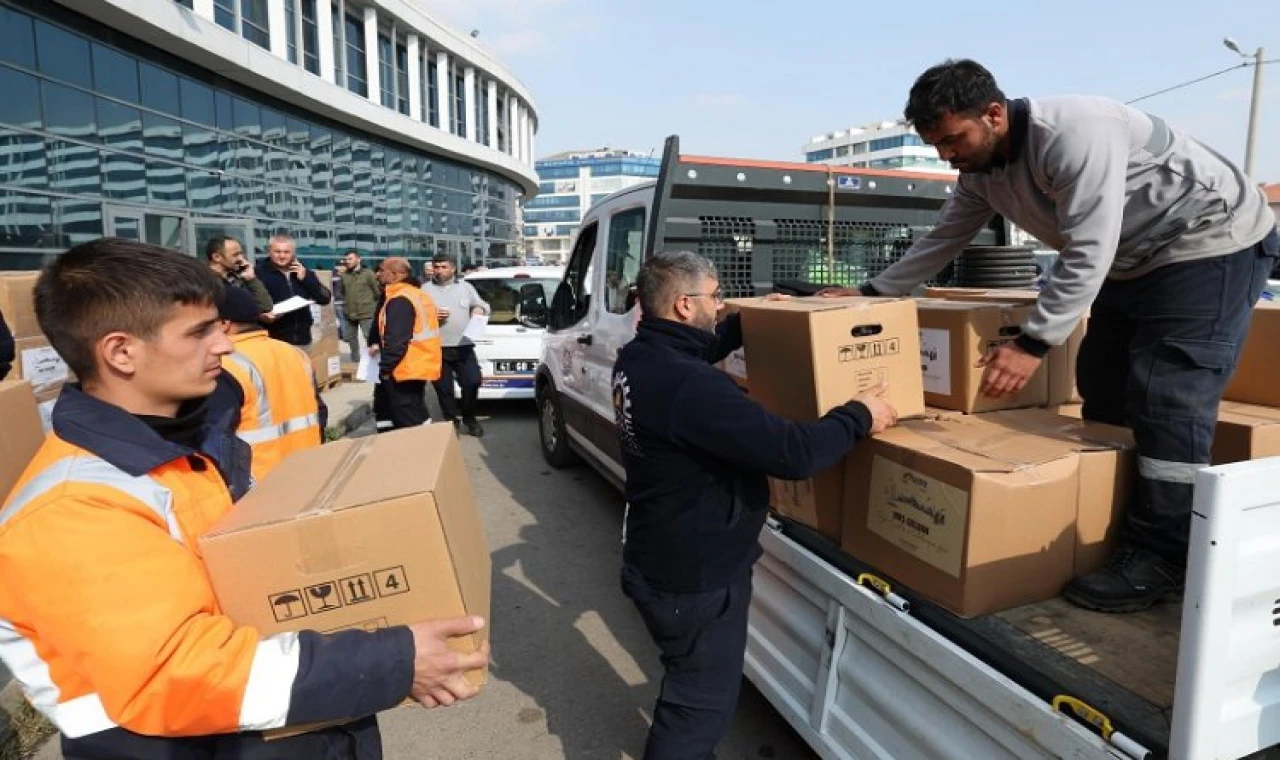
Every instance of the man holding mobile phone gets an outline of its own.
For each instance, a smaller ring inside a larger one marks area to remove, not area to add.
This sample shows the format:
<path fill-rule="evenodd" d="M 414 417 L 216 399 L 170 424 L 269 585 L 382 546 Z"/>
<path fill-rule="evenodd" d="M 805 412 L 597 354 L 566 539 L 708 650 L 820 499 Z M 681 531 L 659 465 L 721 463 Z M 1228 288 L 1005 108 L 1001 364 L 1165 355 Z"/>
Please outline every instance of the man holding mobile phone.
<path fill-rule="evenodd" d="M 289 235 L 281 233 L 271 237 L 268 246 L 268 260 L 258 265 L 257 275 L 272 297 L 273 303 L 277 304 L 296 296 L 301 297 L 322 305 L 330 303 L 332 296 L 330 290 L 321 283 L 313 271 L 308 270 L 297 258 L 295 242 Z M 310 308 L 302 308 L 279 315 L 267 328 L 271 337 L 297 346 L 309 346 L 311 342 L 311 328 L 313 321 Z"/>

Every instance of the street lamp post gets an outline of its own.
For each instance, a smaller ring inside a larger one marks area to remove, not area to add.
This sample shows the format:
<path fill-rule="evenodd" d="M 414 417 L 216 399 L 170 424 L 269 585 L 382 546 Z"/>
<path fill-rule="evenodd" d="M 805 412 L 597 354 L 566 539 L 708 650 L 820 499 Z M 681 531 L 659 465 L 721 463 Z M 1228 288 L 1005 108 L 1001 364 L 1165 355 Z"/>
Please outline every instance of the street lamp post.
<path fill-rule="evenodd" d="M 1262 91 L 1261 86 L 1261 81 L 1264 58 L 1264 48 L 1258 47 L 1253 56 L 1253 84 L 1250 107 L 1245 157 L 1245 174 L 1252 177 L 1254 173 L 1254 164 L 1258 118 Z M 1238 46 L 1232 38 L 1226 38 L 1222 41 L 1226 47 L 1244 58 L 1250 58 Z"/>

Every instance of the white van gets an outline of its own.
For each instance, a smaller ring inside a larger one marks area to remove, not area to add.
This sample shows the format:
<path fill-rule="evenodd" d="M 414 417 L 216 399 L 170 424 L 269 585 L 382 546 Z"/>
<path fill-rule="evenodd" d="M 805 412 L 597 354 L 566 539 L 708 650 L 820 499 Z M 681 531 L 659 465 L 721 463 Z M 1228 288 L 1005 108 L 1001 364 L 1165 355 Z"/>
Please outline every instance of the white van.
<path fill-rule="evenodd" d="M 1198 473 L 1183 610 L 1170 605 L 1131 615 L 1098 615 L 1056 600 L 972 619 L 958 618 L 846 552 L 837 543 L 786 517 L 773 516 L 759 538 L 765 554 L 756 565 L 744 673 L 824 760 L 1022 760 L 1029 757 L 1086 760 L 1273 760 L 1280 740 L 1280 497 L 1279 457 L 1208 468 Z M 644 258 L 659 250 L 701 251 L 718 265 L 721 288 L 733 298 L 779 290 L 802 293 L 857 267 L 873 276 L 931 227 L 955 180 L 947 176 L 684 156 L 670 137 L 658 180 L 604 197 L 585 214 L 563 277 L 549 303 L 533 299 L 520 309 L 526 320 L 549 325 L 535 379 L 542 453 L 551 466 L 565 467 L 583 459 L 619 487 L 624 481 L 610 376 L 619 349 L 633 338 L 639 316 L 630 287 Z M 982 233 L 976 243 L 1008 244 L 994 226 Z M 814 270 L 815 252 L 825 252 L 826 272 Z"/>
<path fill-rule="evenodd" d="M 541 352 L 543 328 L 529 323 L 520 312 L 522 297 L 526 303 L 549 303 L 564 271 L 562 267 L 538 266 L 534 267 L 506 267 L 473 272 L 465 278 L 491 307 L 492 312 L 485 335 L 476 342 L 476 354 L 482 377 L 479 399 L 533 399 L 535 374 Z"/>

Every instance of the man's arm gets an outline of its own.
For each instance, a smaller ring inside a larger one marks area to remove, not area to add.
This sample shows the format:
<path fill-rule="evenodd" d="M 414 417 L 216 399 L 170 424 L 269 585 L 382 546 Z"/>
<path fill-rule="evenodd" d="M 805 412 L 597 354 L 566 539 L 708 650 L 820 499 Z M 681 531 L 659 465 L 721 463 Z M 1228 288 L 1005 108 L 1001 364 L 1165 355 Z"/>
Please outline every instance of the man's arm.
<path fill-rule="evenodd" d="M 0 554 L 6 580 L 2 615 L 38 630 L 42 643 L 76 666 L 96 688 L 107 717 L 130 731 L 153 736 L 197 736 L 363 716 L 395 706 L 409 694 L 414 671 L 414 643 L 407 627 L 323 635 L 315 632 L 289 633 L 263 638 L 252 628 L 240 627 L 220 613 L 200 559 L 172 538 L 162 518 L 138 502 L 103 504 L 101 496 L 77 496 L 59 489 L 28 505 L 8 527 Z M 95 537 L 93 541 L 63 540 L 69 523 Z"/>
<path fill-rule="evenodd" d="M 300 281 L 303 289 L 307 291 L 310 298 L 318 304 L 322 305 L 326 305 L 330 303 L 332 299 L 332 295 L 330 290 L 319 282 L 318 278 L 313 270 L 307 270 L 306 274 Z"/>
<path fill-rule="evenodd" d="M 244 280 L 257 305 L 263 313 L 271 311 L 274 305 L 272 297 L 264 284 L 256 277 Z"/>
<path fill-rule="evenodd" d="M 473 285 L 464 280 L 462 283 L 467 292 L 467 304 L 469 313 L 474 314 L 478 308 L 483 315 L 491 315 L 491 308 L 488 302 L 483 299 Z"/>
<path fill-rule="evenodd" d="M 993 216 L 994 212 L 985 199 L 966 186 L 963 175 L 957 182 L 953 196 L 943 205 L 936 226 L 914 244 L 902 258 L 868 283 L 870 287 L 863 290 L 865 295 L 907 295 L 917 286 L 943 269 L 947 263 L 956 258 Z"/>
<path fill-rule="evenodd" d="M 716 341 L 712 352 L 711 363 L 715 363 L 721 361 L 743 345 L 743 337 L 740 314 L 734 313 L 721 320 L 716 327 Z"/>
<path fill-rule="evenodd" d="M 1059 228 L 1065 240 L 1052 276 L 1042 292 L 1016 344 L 1028 353 L 1042 357 L 1049 346 L 1062 344 L 1070 335 L 1099 292 L 1111 267 L 1119 240 L 1126 197 L 1126 182 L 1129 145 L 1128 126 L 1119 120 L 1105 117 L 1058 132 L 1049 142 L 1042 157 L 1045 171 L 1057 196 L 1056 209 Z"/>
<path fill-rule="evenodd" d="M 671 432 L 673 440 L 745 469 L 760 471 L 772 476 L 792 480 L 804 479 L 838 462 L 858 441 L 867 436 L 872 426 L 872 417 L 866 406 L 856 400 L 840 406 L 813 422 L 797 423 L 770 413 L 743 393 L 725 373 L 701 373 L 683 383 L 671 411 Z"/>
<path fill-rule="evenodd" d="M 392 374 L 407 352 L 412 333 L 415 316 L 413 307 L 406 298 L 391 298 L 386 306 L 385 333 L 380 336 L 380 375 L 386 377 Z"/>

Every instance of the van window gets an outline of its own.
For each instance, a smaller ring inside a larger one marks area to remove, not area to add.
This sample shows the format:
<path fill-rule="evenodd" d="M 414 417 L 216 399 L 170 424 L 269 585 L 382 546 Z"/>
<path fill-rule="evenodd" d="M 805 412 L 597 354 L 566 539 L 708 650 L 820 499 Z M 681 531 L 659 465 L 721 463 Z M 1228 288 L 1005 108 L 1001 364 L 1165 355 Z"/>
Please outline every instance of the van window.
<path fill-rule="evenodd" d="M 518 325 L 518 307 L 521 302 L 521 291 L 532 285 L 541 287 L 543 294 L 543 303 L 549 303 L 559 283 L 559 280 L 524 277 L 513 277 L 509 278 L 467 278 L 467 282 L 474 286 L 480 297 L 490 305 L 491 311 L 489 325 Z"/>
<path fill-rule="evenodd" d="M 590 286 L 593 256 L 598 232 L 598 224 L 594 222 L 580 230 L 569 263 L 566 268 L 565 278 L 558 287 L 553 300 L 548 326 L 553 330 L 566 328 L 575 324 L 587 315 L 590 303 Z"/>
<path fill-rule="evenodd" d="M 645 209 L 640 207 L 616 213 L 610 220 L 608 236 L 605 296 L 606 309 L 611 313 L 624 314 L 630 309 L 629 296 L 633 289 L 639 272 L 643 250 L 643 239 L 645 224 Z"/>

